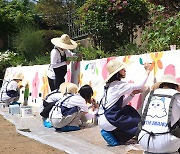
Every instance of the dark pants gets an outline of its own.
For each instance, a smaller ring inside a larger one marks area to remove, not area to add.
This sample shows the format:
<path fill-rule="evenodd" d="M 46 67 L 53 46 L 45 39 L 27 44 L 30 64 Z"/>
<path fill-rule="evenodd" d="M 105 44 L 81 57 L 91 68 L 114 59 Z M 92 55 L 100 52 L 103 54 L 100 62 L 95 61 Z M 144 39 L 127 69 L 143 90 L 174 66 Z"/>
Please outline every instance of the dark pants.
<path fill-rule="evenodd" d="M 134 134 L 131 134 L 127 132 L 125 132 L 117 128 L 116 129 L 112 131 L 112 133 L 116 139 L 122 143 L 125 143 L 135 136 Z"/>
<path fill-rule="evenodd" d="M 55 80 L 53 79 L 51 79 L 48 77 L 49 86 L 51 91 L 54 91 L 55 89 Z"/>
<path fill-rule="evenodd" d="M 65 66 L 62 66 L 58 68 L 53 68 L 53 69 L 55 73 L 55 77 L 56 75 L 55 80 L 55 89 L 58 89 L 61 83 L 62 84 L 64 81 L 65 83 L 65 78 L 64 78 L 67 72 L 67 65 L 63 65 Z"/>

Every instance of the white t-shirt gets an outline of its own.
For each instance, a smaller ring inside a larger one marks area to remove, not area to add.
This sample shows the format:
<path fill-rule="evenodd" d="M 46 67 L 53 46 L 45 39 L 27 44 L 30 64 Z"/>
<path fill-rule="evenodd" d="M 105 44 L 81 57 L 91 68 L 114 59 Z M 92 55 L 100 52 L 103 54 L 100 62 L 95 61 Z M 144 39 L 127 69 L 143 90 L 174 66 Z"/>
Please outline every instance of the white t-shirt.
<path fill-rule="evenodd" d="M 138 90 L 142 88 L 145 84 L 148 78 L 148 77 L 147 73 L 144 78 L 140 81 L 142 82 L 137 84 L 133 83 L 129 83 L 122 81 L 115 81 L 111 83 L 110 84 L 107 93 L 107 99 L 106 97 L 107 103 L 104 107 L 107 109 L 108 108 L 109 108 L 117 102 L 121 96 L 126 95 L 126 97 L 124 98 L 122 106 L 123 106 L 127 105 L 132 98 L 133 97 L 129 95 L 131 94 L 133 90 Z M 116 129 L 116 127 L 110 124 L 103 113 L 104 113 L 104 110 L 101 105 L 98 112 L 99 116 L 98 119 L 98 125 L 103 129 L 107 131 L 111 131 L 115 129 Z M 103 100 L 102 103 L 104 103 Z"/>
<path fill-rule="evenodd" d="M 63 106 L 70 108 L 75 107 L 76 106 L 80 108 L 80 111 L 84 112 L 88 112 L 88 105 L 86 103 L 85 99 L 81 96 L 78 94 L 75 95 L 69 98 L 64 102 L 63 101 Z M 65 97 L 64 97 L 59 101 L 61 102 Z M 69 96 L 68 94 L 67 96 Z"/>
<path fill-rule="evenodd" d="M 139 140 L 140 138 L 140 144 L 145 151 L 149 150 L 149 152 L 157 153 L 161 152 L 162 153 L 169 153 L 176 152 L 177 150 L 180 146 L 180 139 L 174 136 L 169 133 L 163 135 L 155 136 L 155 138 L 151 137 L 149 143 L 149 149 L 147 149 L 149 134 L 143 131 L 141 131 L 138 137 Z M 180 117 L 180 95 L 177 95 L 173 103 L 172 107 L 171 126 L 175 124 L 178 120 Z M 153 92 L 156 94 L 165 94 L 170 95 L 178 92 L 178 91 L 171 89 L 157 89 Z M 152 114 L 156 114 L 160 115 L 166 112 L 166 108 L 163 108 L 163 110 L 158 111 L 158 108 L 162 107 L 159 104 L 157 108 L 156 106 L 157 113 L 154 108 L 150 113 Z M 143 111 L 148 101 L 149 95 L 149 93 L 146 97 L 146 98 L 143 105 Z M 157 130 L 158 125 L 150 125 L 149 127 L 153 129 L 153 130 Z"/>
<path fill-rule="evenodd" d="M 64 96 L 60 92 L 55 92 L 55 91 L 57 91 L 57 90 L 52 91 L 51 94 L 47 98 L 47 99 L 44 100 L 48 103 L 56 102 L 58 101 L 61 100 L 62 97 Z M 42 112 L 44 108 L 43 104 L 40 105 L 40 107 L 39 107 L 39 112 Z M 55 92 L 55 93 L 54 93 Z"/>
<path fill-rule="evenodd" d="M 9 97 L 6 93 L 6 89 L 7 87 L 7 91 L 12 90 L 17 91 L 18 87 L 18 83 L 16 81 L 12 80 L 9 82 L 8 81 L 2 86 L 1 90 L 0 99 L 0 101 L 2 101 L 6 100 L 12 97 Z"/>

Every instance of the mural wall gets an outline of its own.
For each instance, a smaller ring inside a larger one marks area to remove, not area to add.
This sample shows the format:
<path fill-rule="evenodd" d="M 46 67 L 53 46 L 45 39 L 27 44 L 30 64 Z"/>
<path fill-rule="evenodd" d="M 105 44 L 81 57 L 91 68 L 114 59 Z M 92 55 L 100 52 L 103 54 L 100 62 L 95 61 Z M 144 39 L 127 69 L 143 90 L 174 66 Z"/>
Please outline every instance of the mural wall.
<path fill-rule="evenodd" d="M 128 82 L 136 82 L 140 81 L 145 72 L 144 65 L 142 65 L 146 62 L 150 62 L 152 70 L 146 86 L 152 86 L 154 82 L 159 79 L 162 75 L 166 74 L 170 74 L 174 75 L 180 84 L 180 50 L 174 50 L 172 51 L 166 51 L 153 53 L 149 53 L 140 55 L 122 56 L 118 57 L 112 57 L 100 59 L 93 60 L 89 61 L 73 62 L 68 66 L 68 71 L 66 75 L 66 81 L 76 83 L 80 87 L 85 84 L 88 84 L 92 86 L 94 91 L 94 97 L 99 101 L 103 93 L 104 80 L 108 74 L 106 67 L 107 62 L 114 58 L 118 58 L 125 63 L 134 62 L 128 66 L 126 70 L 127 75 L 125 80 Z M 30 105 L 35 107 L 39 107 L 42 102 L 42 100 L 50 91 L 48 84 L 48 80 L 46 76 L 46 72 L 49 65 L 36 65 L 32 66 L 15 67 L 7 68 L 4 79 L 7 80 L 11 79 L 16 73 L 24 73 L 24 79 L 29 85 L 21 89 L 20 103 L 21 102 L 27 101 L 29 106 Z M 141 100 L 141 94 L 134 96 L 134 99 L 129 103 L 137 109 L 139 109 Z"/>

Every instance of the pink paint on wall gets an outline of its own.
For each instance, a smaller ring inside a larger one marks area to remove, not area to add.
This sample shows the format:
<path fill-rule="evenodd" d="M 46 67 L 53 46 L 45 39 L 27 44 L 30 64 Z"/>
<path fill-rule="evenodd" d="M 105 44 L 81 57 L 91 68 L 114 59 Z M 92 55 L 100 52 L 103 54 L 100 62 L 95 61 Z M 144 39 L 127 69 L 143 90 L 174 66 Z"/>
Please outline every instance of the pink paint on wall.
<path fill-rule="evenodd" d="M 111 60 L 117 58 L 115 57 L 109 57 L 108 59 L 107 57 L 107 62 L 109 62 Z"/>
<path fill-rule="evenodd" d="M 180 82 L 180 78 L 178 78 L 176 79 L 179 84 Z"/>
<path fill-rule="evenodd" d="M 69 68 L 67 71 L 67 81 L 70 82 L 71 82 L 71 72 Z"/>
<path fill-rule="evenodd" d="M 176 76 L 175 70 L 175 66 L 171 64 L 167 66 L 164 71 L 164 76 L 166 74 L 170 74 L 174 76 Z"/>
<path fill-rule="evenodd" d="M 106 70 L 107 59 L 103 58 L 105 59 L 101 59 L 100 62 L 100 67 L 102 68 L 100 68 L 102 71 L 102 76 L 104 80 L 107 76 L 108 74 L 107 68 Z"/>
<path fill-rule="evenodd" d="M 174 65 L 171 64 L 167 66 L 164 71 L 164 76 L 166 74 L 170 74 L 176 77 L 176 69 Z M 176 78 L 177 82 L 180 83 L 180 78 Z"/>
<path fill-rule="evenodd" d="M 38 98 L 38 90 L 40 82 L 38 75 L 38 72 L 36 72 L 35 76 L 32 82 L 32 98 L 33 100 L 37 98 Z"/>
<path fill-rule="evenodd" d="M 141 107 L 142 103 L 142 94 L 140 93 L 141 94 L 136 94 L 133 98 L 129 103 L 129 105 L 130 105 L 137 110 Z"/>

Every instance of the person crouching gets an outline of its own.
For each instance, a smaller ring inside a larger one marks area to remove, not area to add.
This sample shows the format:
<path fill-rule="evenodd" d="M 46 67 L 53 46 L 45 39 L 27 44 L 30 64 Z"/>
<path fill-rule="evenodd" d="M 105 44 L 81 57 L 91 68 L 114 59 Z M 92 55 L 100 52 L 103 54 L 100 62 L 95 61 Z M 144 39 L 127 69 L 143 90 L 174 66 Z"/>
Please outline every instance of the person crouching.
<path fill-rule="evenodd" d="M 43 125 L 48 128 L 51 128 L 52 126 L 49 120 L 49 114 L 52 108 L 56 103 L 57 102 L 60 100 L 61 100 L 62 97 L 67 95 L 68 94 L 73 94 L 77 93 L 78 89 L 77 85 L 73 83 L 67 82 L 65 82 L 60 85 L 59 89 L 57 89 L 53 91 L 44 98 L 46 99 L 44 99 L 42 104 L 41 105 L 40 110 L 40 114 L 42 117 L 43 121 Z"/>
<path fill-rule="evenodd" d="M 50 113 L 50 114 L 49 118 L 53 126 L 56 130 L 57 131 L 65 131 L 65 132 L 69 131 L 73 131 L 80 130 L 80 120 L 84 115 L 88 120 L 92 118 L 93 118 L 96 113 L 97 113 L 98 105 L 94 99 L 91 99 L 93 92 L 92 88 L 88 85 L 85 85 L 81 87 L 77 94 L 73 95 L 72 94 L 68 94 L 55 104 Z M 88 107 L 87 102 L 93 105 L 95 109 L 94 113 L 92 114 L 88 113 Z"/>

